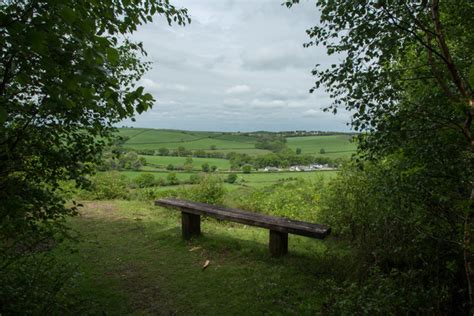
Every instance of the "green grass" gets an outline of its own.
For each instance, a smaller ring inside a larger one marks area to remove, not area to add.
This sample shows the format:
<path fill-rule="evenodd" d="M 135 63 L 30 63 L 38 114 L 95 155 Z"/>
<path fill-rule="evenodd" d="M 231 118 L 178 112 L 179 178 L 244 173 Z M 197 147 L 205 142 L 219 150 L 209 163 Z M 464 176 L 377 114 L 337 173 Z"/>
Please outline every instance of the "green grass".
<path fill-rule="evenodd" d="M 175 166 L 183 166 L 187 158 L 185 157 L 158 156 L 154 156 L 140 155 L 140 156 L 146 159 L 147 163 L 153 164 L 161 167 L 166 168 L 167 165 L 171 164 Z M 207 163 L 211 166 L 216 166 L 220 170 L 227 170 L 230 168 L 230 164 L 229 160 L 224 159 L 210 158 L 192 158 L 193 162 L 193 169 L 200 170 L 203 163 Z"/>
<path fill-rule="evenodd" d="M 297 148 L 301 148 L 303 154 L 315 154 L 332 158 L 345 157 L 349 157 L 353 153 L 355 153 L 356 148 L 356 144 L 350 141 L 351 137 L 347 135 L 332 135 L 330 136 L 316 136 L 294 137 L 287 138 L 287 143 L 288 147 L 294 150 Z M 324 149 L 326 153 L 324 154 L 320 154 L 320 149 Z"/>
<path fill-rule="evenodd" d="M 126 129 L 119 129 L 119 135 L 131 137 L 124 145 L 125 147 L 139 149 L 152 149 L 156 150 L 162 147 L 170 149 L 176 149 L 181 146 L 189 150 L 209 150 L 211 146 L 215 146 L 217 150 L 231 150 L 254 149 L 254 144 L 255 138 L 244 136 L 218 132 L 201 132 L 191 131 L 169 130 L 124 128 Z"/>
<path fill-rule="evenodd" d="M 238 179 L 244 179 L 243 185 L 259 188 L 275 184 L 279 182 L 279 180 L 283 180 L 287 181 L 288 178 L 304 179 L 307 180 L 323 178 L 324 179 L 329 179 L 333 177 L 337 174 L 337 171 L 317 171 L 313 172 L 286 172 L 264 173 L 238 174 Z"/>
<path fill-rule="evenodd" d="M 335 176 L 338 171 L 316 171 L 312 172 L 281 172 L 269 173 L 263 172 L 246 174 L 238 173 L 238 179 L 237 184 L 229 185 L 231 188 L 243 186 L 258 188 L 269 186 L 279 183 L 279 180 L 284 181 L 282 180 L 288 181 L 288 178 L 297 179 L 304 179 L 309 180 L 322 178 L 329 179 Z M 157 178 L 166 178 L 169 173 L 174 172 L 179 180 L 188 180 L 194 174 L 199 174 L 196 172 L 185 172 L 163 171 L 143 170 L 145 171 L 121 171 L 120 173 L 132 180 L 139 176 L 139 175 L 147 172 L 153 174 Z M 228 173 L 215 173 L 214 175 L 221 177 L 222 180 L 227 179 Z"/>
<path fill-rule="evenodd" d="M 289 236 L 289 254 L 283 258 L 270 258 L 268 251 L 268 230 L 212 220 L 203 220 L 202 225 L 203 236 L 189 242 L 183 241 L 181 237 L 179 212 L 152 206 L 149 202 L 103 201 L 98 202 L 83 202 L 85 206 L 80 212 L 80 216 L 69 220 L 69 225 L 80 234 L 82 242 L 76 245 L 77 252 L 58 250 L 62 262 L 77 264 L 80 273 L 77 278 L 77 284 L 70 294 L 82 299 L 81 314 L 134 315 L 210 315 L 315 314 L 320 310 L 326 294 L 325 280 L 337 278 L 334 262 L 327 259 L 331 241 L 322 242 L 317 240 L 293 235 Z M 207 259 L 211 264 L 203 271 L 202 266 Z"/>
<path fill-rule="evenodd" d="M 225 153 L 232 152 L 245 153 L 251 155 L 256 155 L 269 153 L 270 151 L 255 148 L 255 144 L 256 138 L 252 136 L 246 136 L 234 133 L 169 130 L 133 128 L 123 128 L 119 130 L 119 135 L 130 137 L 123 147 L 139 150 L 157 150 L 162 147 L 170 149 L 176 149 L 181 146 L 189 150 L 201 150 L 210 151 L 212 145 L 216 147 L 215 151 Z M 294 150 L 301 148 L 303 153 L 320 155 L 320 150 L 323 148 L 327 153 L 321 156 L 326 156 L 331 158 L 348 157 L 355 151 L 356 145 L 348 140 L 352 137 L 348 135 L 332 135 L 330 136 L 315 136 L 293 137 L 287 138 L 288 147 Z"/>

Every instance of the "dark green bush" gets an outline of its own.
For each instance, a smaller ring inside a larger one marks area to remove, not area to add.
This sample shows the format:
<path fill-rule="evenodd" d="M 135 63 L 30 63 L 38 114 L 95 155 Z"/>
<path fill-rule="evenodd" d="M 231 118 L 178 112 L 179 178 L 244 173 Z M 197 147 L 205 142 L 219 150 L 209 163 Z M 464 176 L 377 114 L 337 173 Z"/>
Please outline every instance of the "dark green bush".
<path fill-rule="evenodd" d="M 233 173 L 230 173 L 227 177 L 226 182 L 232 184 L 236 182 L 237 178 L 237 174 Z"/>

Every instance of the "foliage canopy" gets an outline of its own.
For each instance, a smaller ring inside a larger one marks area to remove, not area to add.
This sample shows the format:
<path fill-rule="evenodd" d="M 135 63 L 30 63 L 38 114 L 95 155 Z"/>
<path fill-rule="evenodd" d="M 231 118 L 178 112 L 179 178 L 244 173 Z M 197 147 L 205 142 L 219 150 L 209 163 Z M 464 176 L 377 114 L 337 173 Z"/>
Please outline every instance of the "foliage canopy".
<path fill-rule="evenodd" d="M 21 240 L 24 250 L 29 242 L 34 243 L 53 233 L 64 216 L 75 212 L 75 207 L 67 208 L 60 192 L 60 180 L 74 180 L 79 187 L 87 184 L 85 176 L 93 171 L 93 165 L 100 161 L 101 150 L 113 130 L 113 124 L 150 108 L 154 101 L 152 96 L 135 83 L 150 66 L 140 59 L 146 54 L 141 43 L 134 42 L 128 37 L 141 24 L 152 21 L 155 14 L 165 17 L 168 21 L 183 25 L 189 21 L 186 10 L 176 8 L 167 1 L 147 0 L 143 1 L 113 0 L 98 1 L 12 0 L 0 2 L 0 232 L 2 263 L 18 254 L 17 240 Z"/>

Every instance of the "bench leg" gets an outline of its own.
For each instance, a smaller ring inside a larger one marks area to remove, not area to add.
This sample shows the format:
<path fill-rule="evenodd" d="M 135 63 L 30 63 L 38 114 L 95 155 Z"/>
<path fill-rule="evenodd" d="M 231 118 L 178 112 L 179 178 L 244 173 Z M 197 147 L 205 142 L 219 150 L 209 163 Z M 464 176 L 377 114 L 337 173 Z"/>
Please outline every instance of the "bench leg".
<path fill-rule="evenodd" d="M 288 250 L 288 233 L 284 233 L 276 231 L 270 230 L 269 248 L 270 250 L 271 255 L 275 257 L 279 257 L 284 255 L 287 254 Z"/>
<path fill-rule="evenodd" d="M 200 235 L 200 215 L 190 214 L 192 213 L 181 212 L 182 218 L 182 235 L 185 240 L 189 240 L 192 237 L 196 237 Z"/>

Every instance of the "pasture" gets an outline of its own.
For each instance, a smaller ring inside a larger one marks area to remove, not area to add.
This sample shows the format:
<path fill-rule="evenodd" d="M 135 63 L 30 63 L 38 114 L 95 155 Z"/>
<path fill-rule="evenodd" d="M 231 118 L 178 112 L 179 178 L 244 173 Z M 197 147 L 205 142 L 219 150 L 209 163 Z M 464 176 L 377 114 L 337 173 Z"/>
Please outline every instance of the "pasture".
<path fill-rule="evenodd" d="M 287 138 L 287 144 L 289 148 L 296 150 L 296 148 L 300 148 L 303 154 L 310 154 L 333 158 L 348 157 L 353 153 L 355 153 L 356 148 L 356 144 L 350 141 L 352 137 L 348 135 L 332 135 L 328 136 L 315 136 L 293 137 Z M 320 155 L 320 149 L 324 149 L 325 153 Z"/>
<path fill-rule="evenodd" d="M 146 149 L 157 150 L 163 147 L 170 149 L 176 149 L 181 146 L 189 150 L 211 150 L 212 147 L 216 150 L 234 150 L 238 151 L 255 149 L 255 138 L 231 133 L 191 131 L 168 130 L 133 128 L 119 128 L 118 132 L 120 136 L 126 136 L 130 138 L 123 145 L 128 148 L 137 149 Z"/>
<path fill-rule="evenodd" d="M 244 153 L 251 155 L 257 155 L 271 153 L 267 150 L 261 149 L 255 149 L 256 137 L 236 133 L 170 130 L 135 128 L 118 128 L 118 135 L 130 138 L 124 143 L 124 147 L 137 150 L 157 150 L 162 147 L 174 150 L 179 147 L 183 147 L 188 150 L 203 150 L 209 152 L 215 151 L 225 153 L 231 152 Z M 350 142 L 351 136 L 347 134 L 343 135 L 317 136 L 287 137 L 287 147 L 293 150 L 300 148 L 303 154 L 309 154 L 333 158 L 348 157 L 355 152 L 356 144 Z M 325 154 L 320 154 L 321 149 L 325 150 Z"/>

